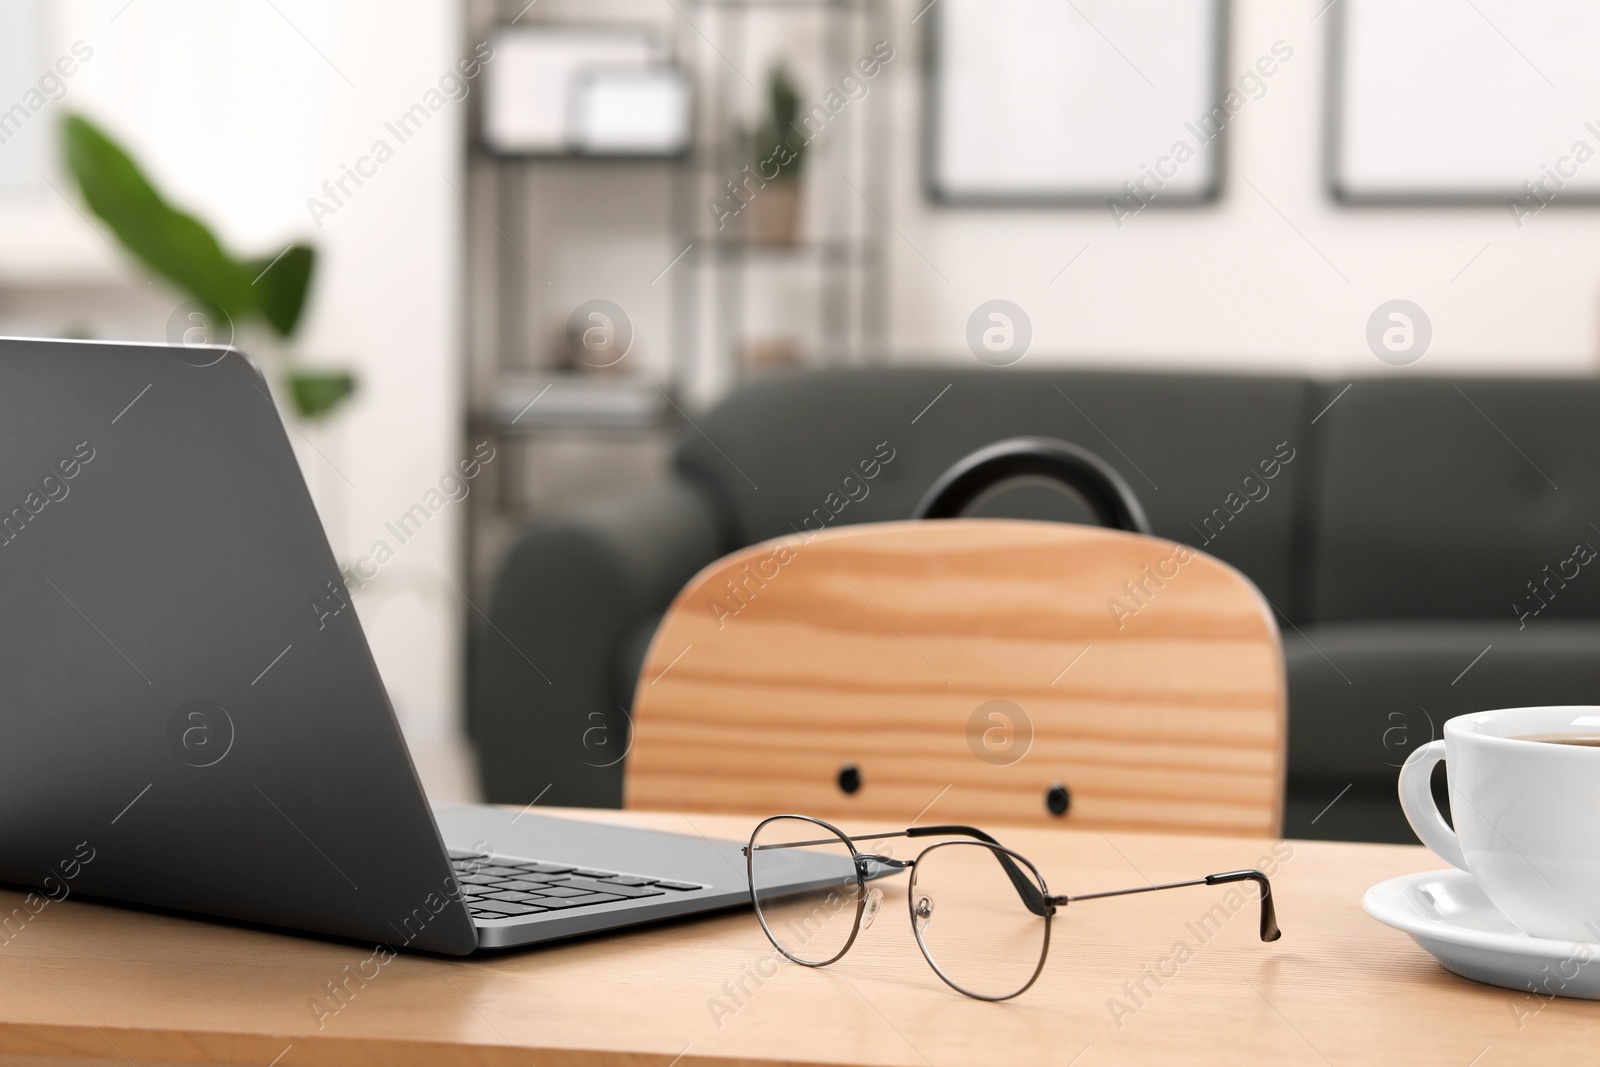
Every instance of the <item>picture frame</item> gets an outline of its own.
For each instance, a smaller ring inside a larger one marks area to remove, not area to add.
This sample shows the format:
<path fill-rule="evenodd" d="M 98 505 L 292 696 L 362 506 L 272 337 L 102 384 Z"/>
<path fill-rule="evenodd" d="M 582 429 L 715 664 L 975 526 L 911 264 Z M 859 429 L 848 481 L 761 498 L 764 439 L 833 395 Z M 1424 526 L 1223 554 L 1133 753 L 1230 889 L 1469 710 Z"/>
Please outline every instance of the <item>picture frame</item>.
<path fill-rule="evenodd" d="M 1600 73 L 1581 51 L 1600 31 L 1600 9 L 1576 0 L 1479 0 L 1468 6 L 1445 0 L 1410 0 L 1405 4 L 1385 4 L 1378 0 L 1343 0 L 1330 10 L 1323 170 L 1329 195 L 1348 206 L 1502 206 L 1519 222 L 1549 205 L 1600 204 L 1600 107 Z"/>
<path fill-rule="evenodd" d="M 1127 0 L 1116 4 L 1062 5 L 1052 0 L 1010 0 L 1003 6 L 976 0 L 942 0 L 924 13 L 923 184 L 928 199 L 944 206 L 1023 207 L 1095 207 L 1129 195 L 1127 184 L 1146 178 L 1146 188 L 1160 188 L 1148 204 L 1175 207 L 1203 205 L 1219 198 L 1223 180 L 1227 121 L 1211 120 L 1227 93 L 1227 3 L 1220 0 Z M 1158 183 L 1147 175 L 1179 140 L 1187 140 L 1192 152 L 1173 177 Z M 1066 53 L 1082 62 L 1062 61 Z"/>

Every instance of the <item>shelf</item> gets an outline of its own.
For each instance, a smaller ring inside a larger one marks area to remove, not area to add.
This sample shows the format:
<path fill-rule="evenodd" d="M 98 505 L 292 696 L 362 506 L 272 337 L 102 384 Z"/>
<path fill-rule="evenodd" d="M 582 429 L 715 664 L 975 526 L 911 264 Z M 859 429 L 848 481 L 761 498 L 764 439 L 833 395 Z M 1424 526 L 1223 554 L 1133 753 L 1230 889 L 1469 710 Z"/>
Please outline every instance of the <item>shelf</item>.
<path fill-rule="evenodd" d="M 631 430 L 659 428 L 669 423 L 676 414 L 664 391 L 648 380 L 636 378 L 608 378 L 577 374 L 532 374 L 502 378 L 487 413 L 488 422 L 504 430 L 535 430 L 557 428 L 626 429 Z"/>
<path fill-rule="evenodd" d="M 876 242 L 869 240 L 814 241 L 803 240 L 791 243 L 763 242 L 748 242 L 737 240 L 710 240 L 696 243 L 696 247 L 704 247 L 724 258 L 762 257 L 795 259 L 813 256 L 824 259 L 838 259 L 857 258 L 865 260 L 874 256 L 878 250 Z"/>
<path fill-rule="evenodd" d="M 37 196 L 21 194 L 0 201 L 0 230 L 6 237 L 0 244 L 0 286 L 7 288 L 68 288 L 126 284 L 140 281 L 135 269 L 117 254 L 116 249 L 77 205 L 48 190 Z"/>
<path fill-rule="evenodd" d="M 878 0 L 692 0 L 691 6 L 697 9 L 708 8 L 721 8 L 751 11 L 793 9 L 833 9 L 865 13 L 875 8 Z"/>
<path fill-rule="evenodd" d="M 514 152 L 501 152 L 480 141 L 472 145 L 474 153 L 481 159 L 497 163 L 554 164 L 568 165 L 577 164 L 653 164 L 679 166 L 692 160 L 691 152 L 685 150 L 669 154 L 647 153 Z"/>

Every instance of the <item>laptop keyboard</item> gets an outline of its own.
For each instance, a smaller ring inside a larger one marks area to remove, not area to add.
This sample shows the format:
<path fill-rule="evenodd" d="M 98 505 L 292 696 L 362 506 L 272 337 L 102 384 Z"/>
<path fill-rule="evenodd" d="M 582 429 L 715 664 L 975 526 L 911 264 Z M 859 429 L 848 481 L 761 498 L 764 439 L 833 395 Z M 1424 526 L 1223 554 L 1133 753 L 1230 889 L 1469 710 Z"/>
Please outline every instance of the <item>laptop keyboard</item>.
<path fill-rule="evenodd" d="M 642 898 L 683 894 L 707 888 L 700 884 L 679 882 L 597 869 L 452 851 L 449 856 L 473 918 L 484 920 L 505 920 L 536 914 L 615 904 Z"/>

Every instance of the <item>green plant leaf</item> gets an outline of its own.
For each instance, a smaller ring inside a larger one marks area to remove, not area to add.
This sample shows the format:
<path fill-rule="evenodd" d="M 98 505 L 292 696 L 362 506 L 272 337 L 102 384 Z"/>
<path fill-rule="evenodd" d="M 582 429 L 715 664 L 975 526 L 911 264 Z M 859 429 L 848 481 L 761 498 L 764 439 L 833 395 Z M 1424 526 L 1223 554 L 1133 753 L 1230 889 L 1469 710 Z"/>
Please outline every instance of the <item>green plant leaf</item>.
<path fill-rule="evenodd" d="M 796 127 L 799 110 L 799 95 L 789 76 L 786 68 L 780 65 L 769 70 L 767 92 L 767 109 L 752 138 L 755 161 L 762 176 L 770 179 L 797 180 L 804 167 L 808 146 L 804 133 Z M 778 145 L 787 145 L 788 153 L 779 153 Z M 776 168 L 776 174 L 768 173 L 767 167 Z"/>
<path fill-rule="evenodd" d="M 785 67 L 779 66 L 772 69 L 769 75 L 769 104 L 774 122 L 780 128 L 787 128 L 794 122 L 798 114 L 799 104 L 799 95 L 792 82 Z"/>
<path fill-rule="evenodd" d="M 79 115 L 69 115 L 64 122 L 66 159 L 91 211 L 103 220 L 133 256 L 202 303 L 238 321 L 258 310 L 256 299 L 242 268 L 223 248 L 211 230 L 197 218 L 169 206 L 125 150 L 91 122 Z"/>
<path fill-rule="evenodd" d="M 293 371 L 288 374 L 288 383 L 298 412 L 303 418 L 314 419 L 326 416 L 356 391 L 356 380 L 353 374 L 347 371 Z"/>
<path fill-rule="evenodd" d="M 288 338 L 294 334 L 304 310 L 315 265 L 315 250 L 310 246 L 296 243 L 292 245 L 274 260 L 270 258 L 248 260 L 242 265 L 250 278 L 261 314 L 281 337 Z"/>

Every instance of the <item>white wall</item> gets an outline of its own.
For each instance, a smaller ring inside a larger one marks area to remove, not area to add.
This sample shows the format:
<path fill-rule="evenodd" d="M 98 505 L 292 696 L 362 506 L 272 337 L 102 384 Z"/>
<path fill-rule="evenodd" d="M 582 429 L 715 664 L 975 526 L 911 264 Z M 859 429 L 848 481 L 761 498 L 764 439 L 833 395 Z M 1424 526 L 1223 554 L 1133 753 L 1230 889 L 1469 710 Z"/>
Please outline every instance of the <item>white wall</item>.
<path fill-rule="evenodd" d="M 982 301 L 1003 297 L 1026 309 L 1035 333 L 1028 361 L 1287 369 L 1325 375 L 1397 372 L 1374 359 L 1365 342 L 1366 322 L 1379 305 L 1398 298 L 1414 301 L 1430 316 L 1434 337 L 1426 357 L 1405 372 L 1592 372 L 1600 345 L 1600 208 L 1557 205 L 1518 226 L 1504 205 L 1457 208 L 1350 208 L 1332 202 L 1324 177 L 1327 36 L 1337 9 L 1324 0 L 1230 0 L 1230 82 L 1282 40 L 1294 52 L 1227 129 L 1222 197 L 1202 208 L 1151 208 L 1117 226 L 1104 206 L 1042 210 L 950 208 L 929 203 L 922 188 L 922 47 L 929 0 L 887 0 L 887 35 L 897 53 L 867 97 L 844 112 L 829 137 L 866 122 L 873 109 L 890 108 L 887 198 L 877 205 L 895 228 L 884 230 L 891 285 L 888 330 L 893 359 L 972 360 L 963 337 L 967 318 Z M 664 225 L 647 253 L 618 242 L 598 243 L 587 215 L 605 217 L 604 192 L 573 188 L 563 194 L 587 216 L 550 217 L 550 239 L 582 244 L 590 261 L 603 249 L 609 268 L 588 261 L 588 275 L 649 276 L 673 249 Z M 683 17 L 663 0 L 587 0 L 582 4 L 545 0 L 526 17 L 653 19 L 667 34 L 684 31 Z M 773 36 L 753 16 L 747 50 L 729 58 L 758 83 L 771 62 L 814 54 L 815 42 L 793 34 Z M 809 104 L 838 73 L 802 68 L 802 94 Z M 1560 58 L 1539 54 L 1538 67 L 1565 85 Z M 657 321 L 656 307 L 645 301 L 638 317 L 646 328 Z M 755 93 L 733 83 L 754 113 Z M 1137 41 L 1118 43 L 1138 62 Z M 1109 107 L 1123 87 L 1107 85 Z M 578 236 L 558 233 L 569 220 Z M 1550 160 L 1569 146 L 1551 144 Z M 1600 117 L 1600 99 L 1586 109 Z"/>
<path fill-rule="evenodd" d="M 896 357 L 972 360 L 963 340 L 966 318 L 981 301 L 1003 297 L 1025 308 L 1035 330 L 1028 363 L 1051 361 L 1287 368 L 1327 374 L 1392 372 L 1371 355 L 1364 340 L 1367 319 L 1379 304 L 1398 297 L 1416 302 L 1433 320 L 1434 343 L 1415 371 L 1593 371 L 1597 361 L 1596 301 L 1600 293 L 1600 209 L 1551 207 L 1518 229 L 1504 206 L 1466 209 L 1357 209 L 1334 206 L 1324 188 L 1322 152 L 1326 32 L 1332 17 L 1313 18 L 1328 0 L 1231 0 L 1233 33 L 1228 63 L 1233 79 L 1281 38 L 1295 53 L 1229 127 L 1223 198 L 1199 210 L 1147 210 L 1117 228 L 1107 210 L 977 210 L 934 207 L 922 195 L 919 165 L 921 26 L 910 21 L 928 0 L 892 0 L 892 37 L 907 59 L 891 65 L 894 92 L 864 103 L 894 102 L 892 201 L 880 206 L 905 239 L 888 232 L 892 289 L 891 338 Z M 1050 280 L 1087 245 L 1089 250 L 1053 285 Z M 1539 62 L 1560 85 L 1561 72 Z M 1568 146 L 1550 145 L 1552 160 Z"/>
<path fill-rule="evenodd" d="M 327 429 L 291 433 L 338 556 L 348 562 L 385 534 L 383 522 L 405 512 L 467 453 L 461 434 L 459 293 L 463 202 L 460 197 L 465 104 L 449 103 L 334 215 L 315 225 L 305 202 L 381 137 L 395 143 L 382 126 L 416 102 L 466 50 L 454 0 L 241 3 L 177 0 L 75 0 L 56 11 L 58 40 L 86 39 L 95 50 L 55 112 L 32 120 L 56 122 L 61 106 L 83 110 L 124 140 L 172 198 L 215 224 L 236 252 L 272 255 L 291 239 L 310 238 L 321 254 L 310 307 L 297 347 L 306 362 L 355 367 L 361 380 L 359 396 Z M 429 790 L 440 796 L 462 796 L 458 737 L 465 604 L 448 583 L 459 584 L 459 534 L 464 505 L 452 504 L 436 515 L 355 601 Z M 82 222 L 50 197 L 38 212 L 40 242 L 75 249 L 47 275 L 58 290 L 31 298 L 27 290 L 8 294 L 12 309 L 71 307 L 75 284 L 106 278 L 131 280 L 137 297 L 101 334 L 160 340 L 178 296 L 144 283 Z M 11 280 L 28 273 L 12 263 Z"/>

